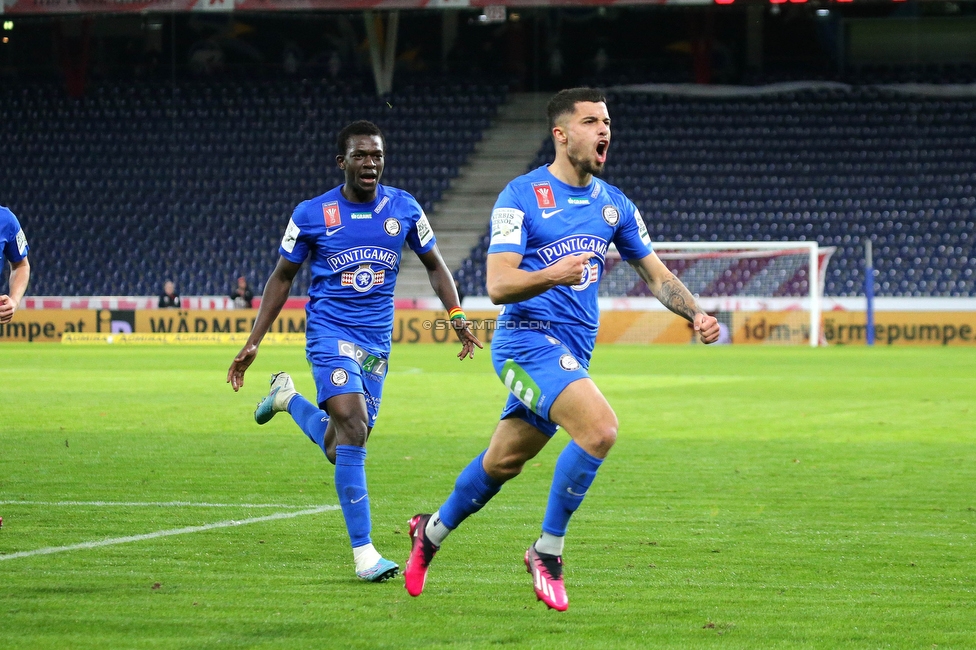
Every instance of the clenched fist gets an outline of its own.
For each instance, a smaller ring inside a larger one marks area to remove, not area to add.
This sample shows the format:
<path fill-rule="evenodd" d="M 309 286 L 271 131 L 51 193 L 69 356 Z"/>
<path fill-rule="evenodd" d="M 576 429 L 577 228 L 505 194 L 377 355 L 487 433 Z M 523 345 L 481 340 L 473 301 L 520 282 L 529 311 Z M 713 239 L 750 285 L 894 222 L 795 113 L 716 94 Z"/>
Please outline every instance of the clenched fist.
<path fill-rule="evenodd" d="M 572 286 L 579 285 L 582 281 L 589 265 L 589 260 L 597 254 L 588 251 L 583 253 L 565 256 L 549 267 L 550 278 L 558 285 Z"/>

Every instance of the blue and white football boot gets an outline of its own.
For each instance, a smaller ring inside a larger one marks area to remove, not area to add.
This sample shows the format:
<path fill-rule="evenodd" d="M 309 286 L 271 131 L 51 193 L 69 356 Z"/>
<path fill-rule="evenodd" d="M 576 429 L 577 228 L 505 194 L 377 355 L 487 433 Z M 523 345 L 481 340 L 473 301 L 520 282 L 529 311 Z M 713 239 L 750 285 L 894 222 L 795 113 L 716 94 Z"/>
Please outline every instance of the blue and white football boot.
<path fill-rule="evenodd" d="M 254 412 L 254 417 L 257 424 L 262 425 L 270 421 L 277 412 L 287 411 L 287 407 L 291 399 L 297 394 L 291 377 L 286 372 L 280 372 L 272 375 L 270 383 L 270 392 L 257 406 Z"/>
<path fill-rule="evenodd" d="M 361 571 L 357 571 L 357 576 L 362 580 L 372 582 L 384 582 L 398 575 L 399 568 L 397 564 L 382 557 L 373 566 L 368 569 Z"/>

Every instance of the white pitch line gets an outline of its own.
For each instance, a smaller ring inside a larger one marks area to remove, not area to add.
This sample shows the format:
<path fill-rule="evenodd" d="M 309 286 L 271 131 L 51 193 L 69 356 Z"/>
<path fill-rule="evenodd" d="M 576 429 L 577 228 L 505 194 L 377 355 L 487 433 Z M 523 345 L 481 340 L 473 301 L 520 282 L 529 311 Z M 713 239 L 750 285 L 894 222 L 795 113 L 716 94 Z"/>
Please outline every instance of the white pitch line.
<path fill-rule="evenodd" d="M 114 538 L 57 547 L 51 547 L 0 555 L 0 561 L 77 550 L 82 550 L 177 535 L 187 534 L 268 521 L 279 520 L 337 510 L 341 507 L 337 505 L 326 505 L 299 511 L 281 513 L 241 520 L 231 520 L 204 525 L 165 530 L 145 534 Z"/>
<path fill-rule="evenodd" d="M 54 502 L 38 501 L 21 501 L 9 500 L 7 501 L 0 501 L 0 505 L 60 506 L 118 507 L 191 507 L 214 508 L 292 508 L 296 509 L 318 507 L 313 504 L 300 505 L 280 504 L 226 503 L 186 502 L 181 501 L 161 502 L 120 502 L 98 501 L 58 501 Z"/>

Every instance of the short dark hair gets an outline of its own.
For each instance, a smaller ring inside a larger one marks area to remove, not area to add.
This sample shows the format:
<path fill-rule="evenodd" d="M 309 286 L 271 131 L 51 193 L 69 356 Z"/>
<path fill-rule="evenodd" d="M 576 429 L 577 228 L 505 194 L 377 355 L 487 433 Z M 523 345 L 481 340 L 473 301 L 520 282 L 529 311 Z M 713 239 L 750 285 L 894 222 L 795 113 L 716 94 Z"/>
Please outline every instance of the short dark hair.
<path fill-rule="evenodd" d="M 383 143 L 384 149 L 386 144 L 384 135 L 378 126 L 371 122 L 366 120 L 358 120 L 347 125 L 340 131 L 337 137 L 337 145 L 338 155 L 343 156 L 345 155 L 349 139 L 356 136 L 379 136 Z"/>
<path fill-rule="evenodd" d="M 563 115 L 574 112 L 576 103 L 583 102 L 606 103 L 606 99 L 603 93 L 596 89 L 585 87 L 579 87 L 561 90 L 549 100 L 547 111 L 550 132 L 554 127 L 558 119 Z"/>

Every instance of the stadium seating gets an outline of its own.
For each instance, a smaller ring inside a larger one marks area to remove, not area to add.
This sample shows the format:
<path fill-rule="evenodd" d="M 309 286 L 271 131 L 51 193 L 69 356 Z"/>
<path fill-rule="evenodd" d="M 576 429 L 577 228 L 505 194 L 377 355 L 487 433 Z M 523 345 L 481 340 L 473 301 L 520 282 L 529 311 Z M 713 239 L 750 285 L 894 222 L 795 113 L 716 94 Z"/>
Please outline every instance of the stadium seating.
<path fill-rule="evenodd" d="M 933 64 L 854 64 L 849 61 L 843 70 L 836 70 L 833 64 L 809 65 L 796 60 L 776 62 L 766 61 L 763 70 L 717 71 L 712 76 L 712 83 L 733 83 L 750 86 L 760 86 L 788 82 L 828 81 L 862 85 L 921 83 L 930 84 L 976 84 L 976 64 L 966 62 Z M 694 82 L 694 68 L 683 58 L 666 57 L 662 58 L 644 58 L 622 62 L 599 74 L 584 76 L 579 84 L 593 87 L 609 87 L 638 84 L 677 84 Z"/>
<path fill-rule="evenodd" d="M 3 84 L 0 88 L 0 178 L 4 178 L 0 202 L 19 215 L 32 246 L 32 295 L 156 295 L 165 279 L 173 279 L 182 295 L 217 295 L 229 291 L 237 276 L 245 275 L 258 292 L 277 259 L 277 243 L 295 205 L 342 182 L 335 164 L 335 133 L 353 119 L 370 119 L 385 129 L 389 164 L 383 182 L 411 191 L 428 211 L 444 192 L 480 138 L 506 91 L 500 86 L 433 79 L 409 81 L 383 100 L 365 89 L 319 81 L 115 82 L 94 86 L 82 100 L 71 99 L 57 83 Z M 307 266 L 296 280 L 294 294 L 307 292 L 309 279 Z"/>
<path fill-rule="evenodd" d="M 790 92 L 774 95 L 710 99 L 642 92 L 615 92 L 608 97 L 613 121 L 613 143 L 605 178 L 622 189 L 640 208 L 653 239 L 660 241 L 811 240 L 838 249 L 826 272 L 826 295 L 849 296 L 863 294 L 864 242 L 873 241 L 877 294 L 883 296 L 976 296 L 976 227 L 976 97 L 946 98 L 912 95 L 891 89 L 864 86 Z M 484 263 L 487 235 L 457 272 L 466 295 L 484 295 Z M 616 282 L 611 273 L 600 291 L 615 295 L 631 281 Z M 552 144 L 545 142 L 531 168 L 552 160 Z M 734 281 L 720 292 L 731 293 L 736 289 Z"/>

